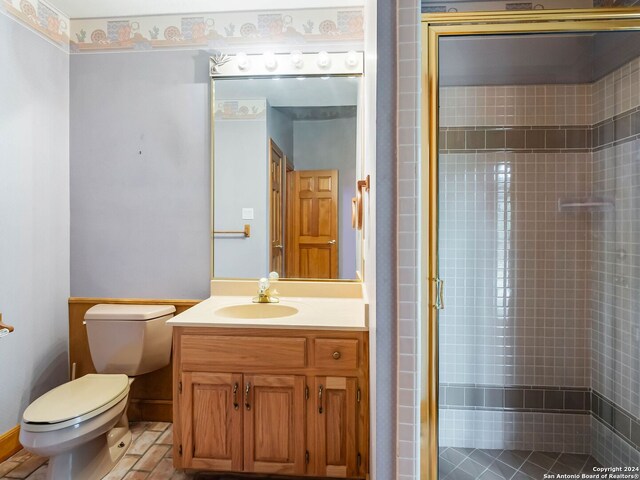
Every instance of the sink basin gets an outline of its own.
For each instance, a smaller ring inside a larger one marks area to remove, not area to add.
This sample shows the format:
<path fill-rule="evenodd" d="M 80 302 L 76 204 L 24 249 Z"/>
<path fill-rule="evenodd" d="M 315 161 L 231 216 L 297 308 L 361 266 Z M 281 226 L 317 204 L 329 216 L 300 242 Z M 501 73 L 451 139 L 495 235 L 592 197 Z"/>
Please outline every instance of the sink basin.
<path fill-rule="evenodd" d="M 241 305 L 232 305 L 215 310 L 215 314 L 226 318 L 247 319 L 260 319 L 279 318 L 291 316 L 298 313 L 298 309 L 294 307 L 278 304 L 243 304 Z"/>

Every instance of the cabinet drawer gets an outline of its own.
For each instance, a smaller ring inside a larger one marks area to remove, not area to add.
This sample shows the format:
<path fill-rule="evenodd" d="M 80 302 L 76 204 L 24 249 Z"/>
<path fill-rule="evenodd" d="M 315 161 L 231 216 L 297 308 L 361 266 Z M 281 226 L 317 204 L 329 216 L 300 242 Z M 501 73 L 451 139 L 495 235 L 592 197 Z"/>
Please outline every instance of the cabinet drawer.
<path fill-rule="evenodd" d="M 354 369 L 358 368 L 358 340 L 352 339 L 325 339 L 317 338 L 315 342 L 314 356 L 315 360 L 315 367 L 328 368 Z"/>
<path fill-rule="evenodd" d="M 232 368 L 255 367 L 284 367 L 293 368 L 306 366 L 306 338 L 298 338 L 250 337 L 246 336 L 209 336 L 183 335 L 181 346 L 181 364 L 186 365 L 223 367 L 227 369 Z"/>

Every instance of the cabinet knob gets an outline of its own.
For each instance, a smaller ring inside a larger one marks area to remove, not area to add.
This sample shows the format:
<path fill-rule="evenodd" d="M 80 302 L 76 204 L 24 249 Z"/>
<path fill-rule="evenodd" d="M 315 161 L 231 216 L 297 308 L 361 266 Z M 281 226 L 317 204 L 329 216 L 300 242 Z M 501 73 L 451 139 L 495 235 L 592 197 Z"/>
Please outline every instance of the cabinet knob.
<path fill-rule="evenodd" d="M 341 358 L 341 353 L 339 351 L 335 351 L 332 355 L 333 359 L 337 360 Z"/>

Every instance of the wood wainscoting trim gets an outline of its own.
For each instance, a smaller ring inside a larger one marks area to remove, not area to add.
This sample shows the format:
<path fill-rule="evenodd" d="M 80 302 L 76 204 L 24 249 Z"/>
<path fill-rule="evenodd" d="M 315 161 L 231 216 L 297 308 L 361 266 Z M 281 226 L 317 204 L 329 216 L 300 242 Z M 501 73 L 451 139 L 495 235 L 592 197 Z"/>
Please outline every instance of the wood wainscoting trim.
<path fill-rule="evenodd" d="M 93 306 L 99 304 L 141 304 L 174 305 L 178 314 L 201 302 L 201 300 L 169 299 L 104 298 L 71 297 L 68 302 L 69 306 L 69 348 L 70 366 L 76 365 L 76 378 L 96 372 L 91 358 L 86 331 L 86 327 L 83 322 L 86 311 Z M 136 421 L 172 422 L 172 364 L 162 369 L 137 377 L 131 386 L 130 399 L 128 413 L 129 420 Z"/>
<path fill-rule="evenodd" d="M 158 304 L 163 305 L 168 304 L 178 306 L 192 307 L 203 300 L 191 299 L 167 299 L 117 298 L 84 297 L 70 297 L 68 303 L 71 304 L 89 304 L 93 305 L 100 304 L 134 304 L 151 305 Z"/>
<path fill-rule="evenodd" d="M 128 409 L 128 418 L 132 421 L 145 421 L 168 422 L 173 422 L 173 404 L 172 400 L 133 399 L 131 399 Z"/>
<path fill-rule="evenodd" d="M 22 446 L 19 441 L 20 426 L 16 425 L 15 427 L 4 433 L 0 435 L 0 463 L 6 460 L 14 454 L 21 450 Z"/>

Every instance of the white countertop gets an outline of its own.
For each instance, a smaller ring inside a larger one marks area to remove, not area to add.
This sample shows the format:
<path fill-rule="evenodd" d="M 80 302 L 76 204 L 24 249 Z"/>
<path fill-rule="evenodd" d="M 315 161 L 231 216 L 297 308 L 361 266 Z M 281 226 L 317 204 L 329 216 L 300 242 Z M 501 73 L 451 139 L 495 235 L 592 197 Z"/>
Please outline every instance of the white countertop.
<path fill-rule="evenodd" d="M 280 301 L 277 305 L 295 307 L 299 312 L 291 316 L 270 318 L 230 318 L 216 313 L 219 309 L 234 305 L 245 305 L 252 304 L 253 295 L 246 295 L 248 287 L 257 290 L 257 282 L 238 282 L 237 289 L 226 280 L 224 285 L 212 286 L 212 296 L 169 320 L 167 324 L 178 327 L 224 327 L 300 329 L 321 329 L 364 331 L 368 330 L 368 307 L 363 290 L 354 289 L 352 285 L 344 288 L 345 294 L 327 297 L 313 296 L 293 296 L 297 291 L 301 293 L 305 292 L 304 288 L 298 289 L 288 281 L 286 287 L 281 289 L 291 295 L 275 295 Z M 228 295 L 234 291 L 243 293 L 238 295 Z M 281 283 L 275 285 L 275 290 L 280 290 Z M 268 309 L 272 304 L 259 304 Z M 216 294 L 222 291 L 226 294 Z"/>

